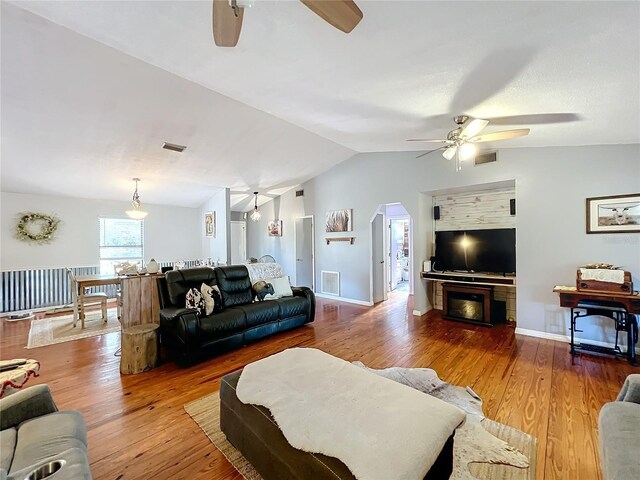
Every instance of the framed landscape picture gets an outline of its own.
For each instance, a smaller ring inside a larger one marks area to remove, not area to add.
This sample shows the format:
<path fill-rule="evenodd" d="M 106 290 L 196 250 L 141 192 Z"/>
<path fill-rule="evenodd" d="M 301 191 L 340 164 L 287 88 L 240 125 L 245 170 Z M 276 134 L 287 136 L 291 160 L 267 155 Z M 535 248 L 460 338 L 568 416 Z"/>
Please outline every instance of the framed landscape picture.
<path fill-rule="evenodd" d="M 216 230 L 216 221 L 215 212 L 205 212 L 205 236 L 208 237 L 215 238 Z"/>
<path fill-rule="evenodd" d="M 331 211 L 326 213 L 326 232 L 349 232 L 353 230 L 352 219 L 352 209 L 344 209 L 340 210 Z"/>
<path fill-rule="evenodd" d="M 267 227 L 269 236 L 282 236 L 282 220 L 278 220 L 276 219 L 269 222 Z"/>
<path fill-rule="evenodd" d="M 588 234 L 599 233 L 636 233 L 640 232 L 640 193 L 633 194 L 586 198 L 586 230 Z"/>

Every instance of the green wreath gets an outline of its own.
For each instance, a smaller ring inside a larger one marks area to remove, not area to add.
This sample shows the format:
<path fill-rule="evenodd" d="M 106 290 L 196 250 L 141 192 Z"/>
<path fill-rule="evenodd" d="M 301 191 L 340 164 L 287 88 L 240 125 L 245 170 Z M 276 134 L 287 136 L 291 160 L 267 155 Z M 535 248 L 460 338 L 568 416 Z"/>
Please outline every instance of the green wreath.
<path fill-rule="evenodd" d="M 49 215 L 33 212 L 21 213 L 16 228 L 16 232 L 17 238 L 23 241 L 39 243 L 45 243 L 52 240 L 61 220 L 54 215 Z"/>

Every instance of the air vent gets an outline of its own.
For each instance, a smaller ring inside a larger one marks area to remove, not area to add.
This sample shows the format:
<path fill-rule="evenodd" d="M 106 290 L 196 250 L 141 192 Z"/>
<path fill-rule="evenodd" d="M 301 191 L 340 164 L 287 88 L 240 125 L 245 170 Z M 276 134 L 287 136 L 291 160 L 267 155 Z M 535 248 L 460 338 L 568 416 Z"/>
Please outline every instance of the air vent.
<path fill-rule="evenodd" d="M 321 271 L 321 293 L 330 295 L 339 296 L 340 294 L 340 276 L 339 272 L 331 271 Z"/>
<path fill-rule="evenodd" d="M 497 158 L 497 153 L 495 152 L 490 152 L 486 153 L 480 154 L 475 157 L 475 166 L 488 163 L 496 162 Z"/>
<path fill-rule="evenodd" d="M 165 149 L 181 153 L 182 152 L 188 147 L 180 145 L 164 142 L 162 148 Z"/>
<path fill-rule="evenodd" d="M 304 190 L 298 190 L 297 189 L 295 197 L 296 195 L 296 197 L 300 197 L 304 196 Z"/>

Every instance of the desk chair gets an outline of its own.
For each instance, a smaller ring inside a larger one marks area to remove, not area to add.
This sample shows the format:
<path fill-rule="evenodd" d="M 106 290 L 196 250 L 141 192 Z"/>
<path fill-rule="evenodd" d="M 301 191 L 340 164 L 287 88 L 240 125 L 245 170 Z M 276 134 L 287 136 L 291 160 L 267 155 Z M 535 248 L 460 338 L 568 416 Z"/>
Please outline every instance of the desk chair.
<path fill-rule="evenodd" d="M 78 285 L 76 281 L 75 276 L 71 268 L 66 268 L 67 274 L 71 285 L 73 305 L 73 327 L 75 327 L 79 317 L 81 322 L 81 328 L 85 329 L 85 307 L 89 305 L 101 304 L 102 316 L 103 322 L 106 323 L 108 318 L 107 309 L 107 297 L 106 293 L 100 292 L 84 294 L 81 301 L 78 290 Z"/>

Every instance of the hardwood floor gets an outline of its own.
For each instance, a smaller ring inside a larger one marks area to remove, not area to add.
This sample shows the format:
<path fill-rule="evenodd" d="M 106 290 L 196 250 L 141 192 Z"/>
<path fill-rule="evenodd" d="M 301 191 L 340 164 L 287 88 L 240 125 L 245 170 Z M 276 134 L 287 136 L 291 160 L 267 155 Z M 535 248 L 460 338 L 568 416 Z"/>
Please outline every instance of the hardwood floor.
<path fill-rule="evenodd" d="M 515 335 L 513 329 L 504 325 L 491 328 L 471 326 L 444 320 L 435 311 L 421 318 L 411 316 L 412 306 L 403 295 L 394 295 L 387 301 L 372 308 L 318 299 L 316 321 L 308 326 L 270 338 L 186 369 L 180 369 L 170 360 L 148 373 L 126 376 L 119 375 L 119 358 L 114 356 L 120 342 L 120 334 L 116 333 L 25 351 L 29 322 L 2 322 L 0 356 L 4 359 L 29 356 L 41 361 L 41 375 L 29 384 L 48 383 L 60 409 L 80 409 L 88 425 L 91 468 L 96 479 L 242 479 L 182 408 L 184 404 L 217 390 L 222 376 L 250 362 L 293 346 L 312 346 L 350 361 L 359 360 L 374 368 L 393 366 L 434 368 L 443 380 L 462 386 L 469 385 L 484 399 L 485 416 L 535 435 L 538 439 L 538 479 L 601 479 L 598 461 L 597 416 L 602 404 L 615 398 L 626 376 L 638 371 L 622 360 L 588 356 L 580 357 L 572 367 L 567 344 Z"/>

